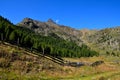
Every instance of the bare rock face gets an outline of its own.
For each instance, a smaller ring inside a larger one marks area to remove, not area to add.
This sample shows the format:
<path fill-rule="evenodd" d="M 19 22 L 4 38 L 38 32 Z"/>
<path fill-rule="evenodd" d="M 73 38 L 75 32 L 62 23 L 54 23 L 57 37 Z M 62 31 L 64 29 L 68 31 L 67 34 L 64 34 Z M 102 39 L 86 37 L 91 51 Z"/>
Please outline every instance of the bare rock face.
<path fill-rule="evenodd" d="M 72 41 L 75 42 L 80 45 L 84 43 L 83 42 L 81 38 L 82 34 L 79 30 L 76 30 L 67 26 L 56 24 L 52 19 L 48 19 L 48 21 L 47 22 L 43 22 L 31 19 L 32 18 L 24 18 L 23 21 L 17 24 L 18 26 L 22 26 L 30 29 L 37 33 L 40 33 L 38 34 L 48 36 L 52 34 L 53 34 L 57 36 L 66 40 Z"/>
<path fill-rule="evenodd" d="M 24 26 L 30 29 L 39 28 L 37 26 L 37 22 L 34 22 L 32 19 L 28 18 L 24 18 L 22 22 L 17 25 L 21 25 Z M 35 23 L 36 23 L 36 24 L 35 25 Z"/>
<path fill-rule="evenodd" d="M 50 20 L 49 18 L 47 22 L 55 24 L 57 23 L 55 22 L 51 19 Z"/>

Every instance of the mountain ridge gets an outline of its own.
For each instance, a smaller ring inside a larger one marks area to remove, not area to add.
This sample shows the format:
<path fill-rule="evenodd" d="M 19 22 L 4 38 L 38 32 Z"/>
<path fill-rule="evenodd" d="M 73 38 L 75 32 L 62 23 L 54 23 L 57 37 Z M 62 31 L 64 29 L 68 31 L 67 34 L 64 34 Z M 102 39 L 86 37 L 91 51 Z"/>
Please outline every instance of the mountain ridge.
<path fill-rule="evenodd" d="M 119 53 L 120 49 L 120 44 L 119 40 L 118 36 L 119 38 L 119 33 L 120 29 L 119 26 L 111 28 L 107 28 L 100 30 L 93 30 L 85 29 L 79 30 L 66 26 L 57 24 L 51 19 L 50 19 L 46 22 L 37 21 L 32 19 L 32 21 L 28 24 L 23 24 L 30 21 L 28 20 L 24 21 L 24 20 L 18 24 L 17 25 L 26 27 L 34 31 L 35 32 L 45 36 L 49 36 L 52 33 L 59 37 L 69 41 L 72 41 L 76 43 L 80 46 L 83 44 L 87 45 L 91 48 L 95 50 L 100 52 L 101 53 L 105 53 L 106 55 L 106 52 L 110 52 L 110 53 L 112 52 Z M 101 38 L 104 38 L 102 37 L 106 38 L 108 37 L 108 38 L 107 42 Z M 112 39 L 109 39 L 108 35 L 109 36 L 112 36 Z M 33 27 L 35 28 L 32 28 Z M 116 50 L 118 51 L 115 51 Z M 102 51 L 104 52 L 101 52 Z"/>
<path fill-rule="evenodd" d="M 16 25 L 21 26 L 23 26 L 28 28 L 32 30 L 37 33 L 39 33 L 46 36 L 50 34 L 51 33 L 53 33 L 62 38 L 66 40 L 73 41 L 74 41 L 78 44 L 81 45 L 82 44 L 82 40 L 79 38 L 82 36 L 82 32 L 73 28 L 71 28 L 67 26 L 57 24 L 52 20 L 48 20 L 47 22 L 43 22 L 35 20 L 28 18 L 24 18 L 26 19 L 22 19 L 24 20 Z M 79 36 L 76 36 L 77 35 Z"/>
<path fill-rule="evenodd" d="M 89 49 L 85 44 L 83 44 L 80 46 L 78 46 L 75 42 L 71 41 L 65 40 L 62 38 L 61 38 L 54 33 L 52 33 L 47 36 L 48 35 L 43 35 L 33 31 L 33 30 L 28 29 L 29 26 L 28 27 L 20 26 L 12 25 L 14 24 L 9 23 L 9 21 L 0 16 L 0 40 L 3 42 L 9 42 L 9 43 L 17 45 L 23 47 L 30 49 L 32 52 L 32 50 L 36 50 L 43 54 L 44 54 L 57 57 L 86 57 L 90 56 L 99 55 L 98 53 L 93 50 Z M 33 22 L 32 26 L 29 27 L 32 27 L 36 26 L 35 22 L 30 19 L 29 18 L 27 23 L 25 22 L 25 26 L 26 24 L 28 25 L 30 24 L 30 26 L 32 21 Z M 49 27 L 48 25 L 47 27 Z M 46 30 L 46 27 L 45 28 Z"/>

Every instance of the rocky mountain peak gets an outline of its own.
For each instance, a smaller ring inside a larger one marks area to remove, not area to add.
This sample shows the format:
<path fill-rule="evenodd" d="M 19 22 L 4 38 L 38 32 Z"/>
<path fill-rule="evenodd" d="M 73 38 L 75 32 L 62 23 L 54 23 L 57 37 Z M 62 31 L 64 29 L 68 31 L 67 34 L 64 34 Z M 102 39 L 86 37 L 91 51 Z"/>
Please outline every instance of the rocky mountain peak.
<path fill-rule="evenodd" d="M 49 18 L 47 22 L 55 24 L 57 23 L 53 21 L 55 20 L 50 19 Z"/>
<path fill-rule="evenodd" d="M 21 22 L 16 25 L 21 26 L 22 26 L 26 27 L 30 29 L 34 29 L 39 27 L 37 26 L 39 22 L 39 21 L 34 20 L 30 18 L 24 18 Z"/>
<path fill-rule="evenodd" d="M 33 20 L 34 19 L 28 18 L 24 18 L 22 22 L 32 22 Z"/>

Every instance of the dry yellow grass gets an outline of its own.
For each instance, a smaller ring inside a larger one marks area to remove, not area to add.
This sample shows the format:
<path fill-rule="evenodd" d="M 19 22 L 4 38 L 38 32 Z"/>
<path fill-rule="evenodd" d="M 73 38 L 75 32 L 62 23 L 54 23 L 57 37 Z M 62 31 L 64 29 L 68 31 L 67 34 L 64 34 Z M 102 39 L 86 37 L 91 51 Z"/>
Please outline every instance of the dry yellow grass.
<path fill-rule="evenodd" d="M 97 61 L 101 60 L 105 62 L 104 63 L 95 67 L 90 67 L 92 66 L 87 65 L 80 67 L 61 66 L 48 60 L 41 58 L 35 55 L 31 55 L 31 53 L 27 54 L 23 54 L 25 53 L 24 50 L 19 50 L 12 47 L 1 44 L 0 47 L 0 51 L 3 50 L 7 53 L 12 54 L 13 52 L 17 52 L 20 53 L 20 57 L 22 61 L 18 60 L 14 61 L 12 64 L 11 70 L 9 69 L 11 71 L 10 73 L 6 74 L 7 75 L 11 75 L 11 73 L 12 72 L 13 72 L 17 75 L 22 75 L 24 79 L 26 76 L 30 78 L 34 77 L 36 79 L 41 78 L 45 79 L 49 79 L 53 80 L 53 79 L 57 80 L 61 79 L 65 80 L 63 79 L 70 80 L 68 79 L 85 80 L 90 80 L 91 78 L 95 78 L 96 80 L 106 76 L 107 78 L 110 77 L 111 80 L 116 80 L 120 77 L 118 77 L 120 74 L 120 62 L 116 63 L 115 61 L 117 60 L 120 61 L 120 59 L 119 57 L 107 56 L 92 57 L 88 57 L 84 58 L 85 57 L 79 58 L 64 58 L 65 60 L 75 62 L 83 62 L 87 64 L 90 64 L 96 61 Z M 29 73 L 26 73 L 29 68 L 30 66 L 31 72 Z M 0 69 L 2 73 L 2 69 L 0 67 Z M 37 61 L 41 61 L 40 63 Z M 22 74 L 19 72 L 23 72 Z M 109 76 L 113 75 L 112 77 Z M 3 74 L 1 73 L 0 73 L 1 75 Z M 27 75 L 29 74 L 29 76 Z"/>

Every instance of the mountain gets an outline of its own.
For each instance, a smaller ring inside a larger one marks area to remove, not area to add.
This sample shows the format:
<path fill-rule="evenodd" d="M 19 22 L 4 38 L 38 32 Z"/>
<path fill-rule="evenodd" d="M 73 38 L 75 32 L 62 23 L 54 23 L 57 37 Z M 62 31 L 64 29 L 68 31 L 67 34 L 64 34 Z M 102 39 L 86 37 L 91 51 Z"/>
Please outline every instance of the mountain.
<path fill-rule="evenodd" d="M 59 80 L 63 79 L 68 80 L 70 79 L 75 80 L 83 79 L 82 80 L 92 79 L 97 80 L 104 80 L 108 79 L 115 80 L 119 80 L 120 70 L 120 52 L 119 50 L 120 42 L 119 38 L 120 34 L 120 27 L 110 28 L 105 29 L 101 30 L 90 30 L 86 29 L 80 30 L 76 30 L 66 26 L 62 26 L 58 24 L 57 24 L 51 19 L 50 19 L 46 22 L 42 22 L 34 20 L 28 18 L 27 22 L 20 23 L 18 24 L 19 26 L 13 24 L 7 19 L 1 16 L 0 17 L 0 80 L 39 80 L 37 79 L 44 80 Z M 76 35 L 74 34 L 69 34 L 73 32 L 71 31 L 75 31 L 77 33 L 81 33 Z M 75 37 L 71 39 L 65 39 L 70 37 L 74 35 Z M 69 31 L 70 29 L 70 33 L 64 30 L 64 28 Z M 37 33 L 36 29 L 40 30 L 42 31 L 38 32 Z M 98 55 L 100 54 L 98 53 L 106 55 L 104 56 Z M 81 41 L 77 40 L 78 37 Z M 63 34 L 62 32 L 64 32 L 67 34 Z M 38 24 L 40 25 L 42 26 L 38 26 Z M 78 43 L 80 44 L 75 44 Z"/>
<path fill-rule="evenodd" d="M 44 49 L 50 54 L 54 52 L 55 53 L 58 55 L 59 53 L 63 53 L 59 55 L 62 56 L 69 56 L 73 57 L 72 53 L 73 54 L 74 52 L 74 57 L 79 55 L 75 55 L 77 54 L 81 54 L 83 53 L 88 55 L 88 52 L 86 52 L 92 50 L 97 52 L 101 54 L 112 55 L 118 56 L 120 53 L 120 27 L 108 28 L 100 30 L 91 30 L 85 29 L 81 30 L 77 30 L 67 26 L 62 25 L 55 23 L 52 19 L 48 19 L 48 21 L 47 22 L 37 21 L 39 20 L 34 20 L 30 18 L 24 18 L 21 22 L 16 25 L 15 24 L 13 28 L 13 24 L 11 22 L 6 19 L 1 18 L 1 22 L 0 26 L 2 26 L 0 31 L 1 31 L 2 34 L 1 35 L 0 33 L 1 39 L 5 37 L 7 38 L 3 40 L 7 40 L 6 41 L 10 39 L 10 42 L 13 38 L 13 36 L 11 36 L 11 33 L 18 37 L 19 35 L 19 44 L 24 45 L 22 44 L 26 45 L 26 47 L 38 49 L 39 49 L 42 53 Z M 16 43 L 18 39 L 16 37 L 14 42 Z M 7 27 L 11 26 L 12 24 L 12 26 L 10 29 Z M 3 26 L 7 28 L 4 30 Z M 69 51 L 69 55 L 64 55 L 68 53 Z M 16 28 L 17 26 L 18 30 L 17 32 L 16 29 Z M 26 38 L 23 37 L 21 36 L 26 36 Z M 36 39 L 34 39 L 30 38 L 32 37 Z M 87 46 L 85 51 L 85 46 Z M 7 35 L 9 37 L 6 37 Z M 15 29 L 15 31 L 13 30 L 14 29 Z M 12 29 L 13 31 L 11 31 Z M 39 42 L 40 40 L 40 44 Z M 26 42 L 27 41 L 29 42 Z"/>
<path fill-rule="evenodd" d="M 81 38 L 82 34 L 82 32 L 78 30 L 68 27 L 69 26 L 60 25 L 56 23 L 51 19 L 47 19 L 49 20 L 47 22 L 43 22 L 31 19 L 32 18 L 25 18 L 22 20 L 23 21 L 17 24 L 19 26 L 23 26 L 28 28 L 34 31 L 35 32 L 40 34 L 41 35 L 45 35 L 46 36 L 51 35 L 55 35 L 66 40 L 75 42 L 80 45 L 84 43 L 83 42 Z"/>
<path fill-rule="evenodd" d="M 83 43 L 84 44 L 88 46 L 92 49 L 101 53 L 102 54 L 111 53 L 109 54 L 114 53 L 119 54 L 120 48 L 120 37 L 119 39 L 120 33 L 120 27 L 111 28 L 107 28 L 102 30 L 89 30 L 87 29 L 77 30 L 67 26 L 61 25 L 60 25 L 56 23 L 51 19 L 50 18 L 47 22 L 43 22 L 31 19 L 32 18 L 24 18 L 21 22 L 16 25 L 21 26 L 22 26 L 30 29 L 36 33 L 37 33 L 41 35 L 48 36 L 52 36 L 53 38 L 53 36 L 61 38 L 65 40 L 74 42 L 78 44 L 80 47 Z"/>
<path fill-rule="evenodd" d="M 6 19 L 1 16 L 0 17 L 0 39 L 2 42 L 6 42 L 17 45 L 23 47 L 30 49 L 32 51 L 36 51 L 40 52 L 40 54 L 48 55 L 56 57 L 88 57 L 98 55 L 98 53 L 93 50 L 92 50 L 87 46 L 84 44 L 83 44 L 80 46 L 78 46 L 75 42 L 67 40 L 65 40 L 62 38 L 58 37 L 55 33 L 50 33 L 53 35 L 47 35 L 49 36 L 43 35 L 41 35 L 36 32 L 35 32 L 27 27 L 17 26 L 13 24 Z M 35 24 L 34 23 L 36 29 L 36 26 L 39 27 Z M 34 26 L 31 26 L 32 29 Z M 28 24 L 30 23 L 26 23 L 24 24 Z M 28 20 L 31 21 L 31 19 Z"/>
<path fill-rule="evenodd" d="M 120 26 L 112 28 L 108 28 L 101 30 L 100 30 L 93 34 L 86 37 L 87 42 L 93 45 L 91 47 L 98 49 L 99 51 L 103 51 L 103 53 L 108 53 L 109 51 L 109 55 L 110 54 L 114 53 L 112 54 L 116 55 L 120 54 Z"/>

